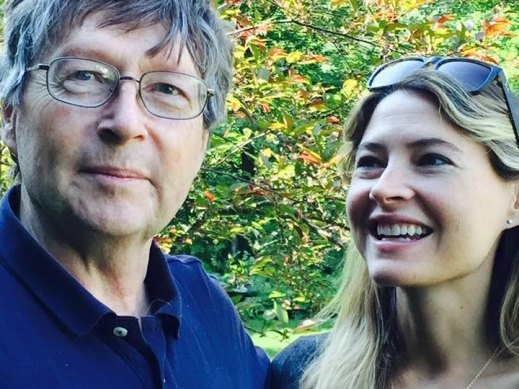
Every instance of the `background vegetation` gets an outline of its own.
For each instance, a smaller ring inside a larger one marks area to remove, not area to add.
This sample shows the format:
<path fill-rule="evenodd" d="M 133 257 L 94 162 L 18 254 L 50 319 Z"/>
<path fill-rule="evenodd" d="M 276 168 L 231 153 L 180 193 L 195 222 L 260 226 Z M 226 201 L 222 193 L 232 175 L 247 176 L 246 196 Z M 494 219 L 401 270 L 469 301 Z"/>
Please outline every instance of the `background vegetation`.
<path fill-rule="evenodd" d="M 404 56 L 456 55 L 477 58 L 498 63 L 505 69 L 515 91 L 519 91 L 519 5 L 518 1 L 460 0 L 218 0 L 222 16 L 231 23 L 236 44 L 235 87 L 228 101 L 229 114 L 227 122 L 215 131 L 205 165 L 186 203 L 174 221 L 157 238 L 162 246 L 173 253 L 190 253 L 202 259 L 208 270 L 217 276 L 230 295 L 251 332 L 261 334 L 269 330 L 288 338 L 297 327 L 301 332 L 315 324 L 310 319 L 333 294 L 333 281 L 349 238 L 345 217 L 344 200 L 347 183 L 342 183 L 337 172 L 342 125 L 352 104 L 365 92 L 365 81 L 374 67 L 386 61 Z M 6 149 L 0 144 L 0 191 L 5 191 L 9 184 L 7 173 L 10 161 Z"/>

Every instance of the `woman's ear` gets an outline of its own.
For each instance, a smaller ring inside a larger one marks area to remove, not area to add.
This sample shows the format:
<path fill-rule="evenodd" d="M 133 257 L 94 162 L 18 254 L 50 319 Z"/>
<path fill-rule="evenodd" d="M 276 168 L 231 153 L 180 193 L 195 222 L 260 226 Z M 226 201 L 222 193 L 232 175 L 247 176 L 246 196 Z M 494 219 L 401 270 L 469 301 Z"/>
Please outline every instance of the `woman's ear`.
<path fill-rule="evenodd" d="M 513 202 L 509 212 L 509 216 L 507 220 L 506 219 L 507 228 L 510 228 L 515 227 L 519 225 L 519 180 L 513 184 L 512 188 L 514 193 Z"/>
<path fill-rule="evenodd" d="M 8 148 L 13 156 L 16 158 L 17 154 L 16 129 L 16 108 L 11 105 L 2 105 L 2 115 L 1 138 Z"/>

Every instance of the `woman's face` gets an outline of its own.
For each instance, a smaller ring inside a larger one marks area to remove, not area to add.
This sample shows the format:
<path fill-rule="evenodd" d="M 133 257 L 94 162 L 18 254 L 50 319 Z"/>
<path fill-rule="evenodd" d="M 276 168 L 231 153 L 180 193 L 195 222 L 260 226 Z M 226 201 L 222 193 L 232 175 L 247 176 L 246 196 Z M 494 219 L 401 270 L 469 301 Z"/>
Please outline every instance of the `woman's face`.
<path fill-rule="evenodd" d="M 371 277 L 379 284 L 397 286 L 427 286 L 461 278 L 473 273 L 485 263 L 492 262 L 500 235 L 508 227 L 506 222 L 514 213 L 516 202 L 515 185 L 499 178 L 492 168 L 484 148 L 457 130 L 440 116 L 438 107 L 425 97 L 410 92 L 398 91 L 383 99 L 376 109 L 359 145 L 352 179 L 347 198 L 347 209 L 354 241 L 367 263 Z"/>

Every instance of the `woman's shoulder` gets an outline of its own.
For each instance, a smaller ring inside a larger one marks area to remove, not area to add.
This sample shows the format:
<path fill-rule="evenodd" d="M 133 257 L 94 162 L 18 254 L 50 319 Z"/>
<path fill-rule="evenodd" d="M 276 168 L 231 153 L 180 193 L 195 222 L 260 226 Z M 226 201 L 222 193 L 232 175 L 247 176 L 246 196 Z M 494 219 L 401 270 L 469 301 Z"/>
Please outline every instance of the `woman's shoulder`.
<path fill-rule="evenodd" d="M 271 389 L 297 389 L 299 381 L 304 371 L 311 361 L 317 356 L 319 351 L 327 336 L 327 333 L 314 335 L 302 336 L 288 346 L 277 355 L 272 362 L 270 375 L 271 383 Z"/>

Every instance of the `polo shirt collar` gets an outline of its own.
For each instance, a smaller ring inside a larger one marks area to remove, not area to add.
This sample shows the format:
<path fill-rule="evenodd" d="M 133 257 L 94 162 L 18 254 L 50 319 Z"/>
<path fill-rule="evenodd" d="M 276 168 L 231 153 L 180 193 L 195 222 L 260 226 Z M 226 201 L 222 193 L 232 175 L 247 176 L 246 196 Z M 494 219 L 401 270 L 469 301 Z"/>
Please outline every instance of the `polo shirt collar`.
<path fill-rule="evenodd" d="M 116 315 L 113 311 L 98 300 L 90 293 L 47 252 L 29 233 L 20 222 L 17 216 L 20 200 L 20 187 L 16 186 L 7 192 L 0 205 L 0 262 L 42 303 L 74 334 L 81 337 L 91 332 L 99 321 L 106 315 Z M 181 298 L 163 254 L 157 246 L 153 243 L 150 253 L 150 260 L 145 281 L 152 303 L 148 313 L 163 317 L 164 328 L 166 332 L 177 338 L 181 316 Z"/>

